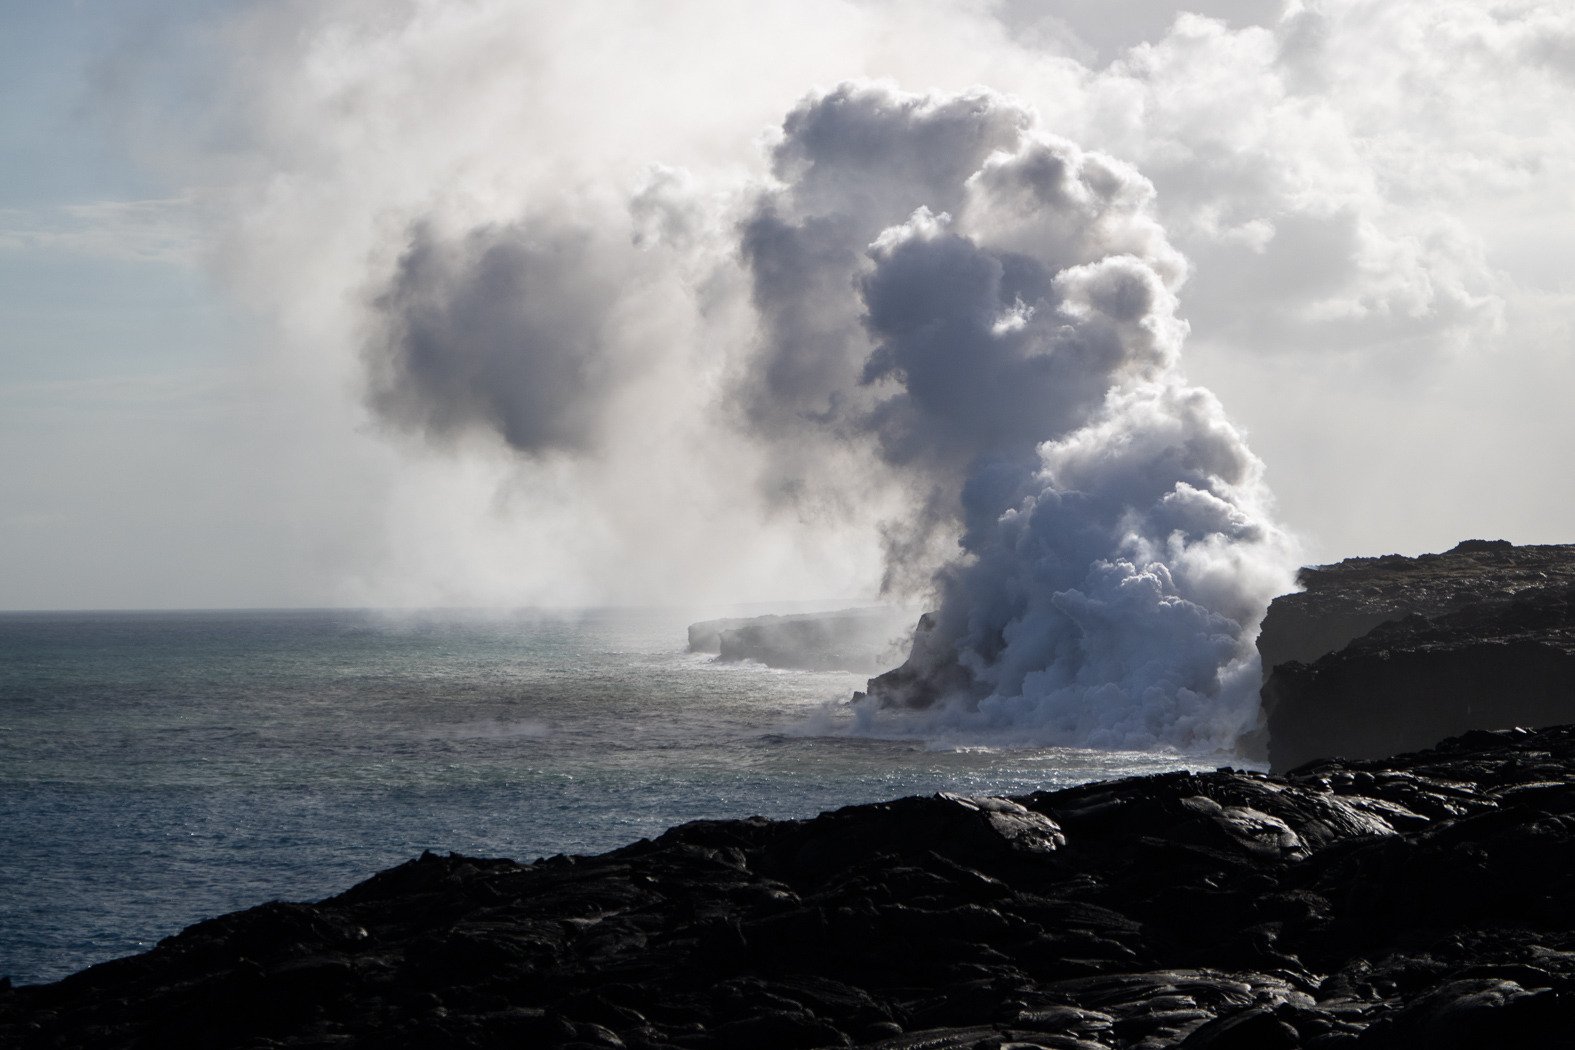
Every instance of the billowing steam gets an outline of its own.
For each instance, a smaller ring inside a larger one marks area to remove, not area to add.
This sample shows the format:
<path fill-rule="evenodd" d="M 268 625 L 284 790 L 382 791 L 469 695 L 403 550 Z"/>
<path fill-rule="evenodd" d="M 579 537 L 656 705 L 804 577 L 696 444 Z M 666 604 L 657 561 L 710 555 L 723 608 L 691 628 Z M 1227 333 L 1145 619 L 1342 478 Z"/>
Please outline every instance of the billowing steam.
<path fill-rule="evenodd" d="M 1252 641 L 1268 599 L 1289 588 L 1293 547 L 1271 521 L 1259 463 L 1209 392 L 1188 386 L 1176 368 L 1186 326 L 1177 317 L 1175 294 L 1187 267 L 1151 215 L 1152 186 L 1130 167 L 1042 133 L 1024 109 L 989 93 L 932 99 L 871 87 L 844 87 L 794 110 L 774 160 L 782 188 L 766 196 L 745 229 L 744 246 L 766 335 L 745 398 L 768 435 L 807 426 L 865 438 L 913 488 L 916 512 L 889 553 L 923 550 L 938 529 L 959 538 L 962 553 L 936 573 L 939 603 L 906 669 L 875 684 L 875 703 L 933 709 L 928 719 L 975 728 L 1005 728 L 1046 741 L 1114 746 L 1230 746 L 1256 716 L 1257 669 Z"/>
<path fill-rule="evenodd" d="M 1256 716 L 1254 634 L 1268 599 L 1290 586 L 1291 544 L 1272 522 L 1259 464 L 1208 391 L 1188 386 L 1177 367 L 1186 325 L 1175 314 L 1186 265 L 1153 216 L 1154 188 L 1130 166 L 1045 133 L 1025 106 L 989 92 L 918 96 L 883 86 L 847 85 L 806 100 L 788 115 L 772 156 L 774 183 L 711 198 L 664 175 L 630 202 L 627 236 L 526 220 L 442 238 L 419 225 L 374 307 L 380 322 L 369 345 L 375 409 L 394 424 L 444 441 L 470 430 L 492 431 L 525 455 L 596 456 L 619 393 L 664 353 L 656 333 L 642 340 L 638 321 L 663 264 L 648 252 L 654 242 L 703 278 L 680 292 L 694 334 L 726 362 L 720 397 L 699 409 L 760 452 L 751 482 L 779 505 L 856 505 L 867 492 L 899 490 L 903 512 L 884 522 L 887 589 L 928 585 L 938 603 L 904 671 L 878 683 L 868 717 L 1008 732 L 1048 742 L 1113 746 L 1229 746 Z"/>

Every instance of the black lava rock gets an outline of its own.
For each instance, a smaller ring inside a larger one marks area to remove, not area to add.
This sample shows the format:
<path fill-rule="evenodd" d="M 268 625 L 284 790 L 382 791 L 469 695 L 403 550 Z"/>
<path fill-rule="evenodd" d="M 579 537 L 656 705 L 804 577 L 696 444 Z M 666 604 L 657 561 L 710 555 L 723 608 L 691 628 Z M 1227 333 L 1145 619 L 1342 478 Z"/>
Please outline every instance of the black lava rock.
<path fill-rule="evenodd" d="M 1232 771 L 1163 774 L 1002 800 L 942 795 L 846 808 L 806 821 L 701 821 L 598 857 L 556 857 L 529 864 L 428 853 L 318 904 L 270 904 L 198 924 L 144 954 L 96 966 L 52 985 L 0 989 L 0 1045 L 8 1047 L 383 1047 L 812 1048 L 1228 1048 L 1575 1047 L 1575 726 L 1538 731 L 1478 732 L 1393 760 L 1316 762 L 1283 778 Z"/>

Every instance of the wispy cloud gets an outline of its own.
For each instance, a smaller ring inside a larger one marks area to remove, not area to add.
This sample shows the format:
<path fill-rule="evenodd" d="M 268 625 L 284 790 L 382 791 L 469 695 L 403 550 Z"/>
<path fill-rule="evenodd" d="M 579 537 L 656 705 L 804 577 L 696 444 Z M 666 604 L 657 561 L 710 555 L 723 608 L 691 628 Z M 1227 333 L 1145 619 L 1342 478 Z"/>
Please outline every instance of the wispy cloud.
<path fill-rule="evenodd" d="M 165 199 L 120 201 L 108 200 L 23 209 L 13 208 L 0 209 L 0 251 L 50 251 L 97 258 L 189 265 L 196 261 L 199 240 L 196 198 L 183 196 Z"/>

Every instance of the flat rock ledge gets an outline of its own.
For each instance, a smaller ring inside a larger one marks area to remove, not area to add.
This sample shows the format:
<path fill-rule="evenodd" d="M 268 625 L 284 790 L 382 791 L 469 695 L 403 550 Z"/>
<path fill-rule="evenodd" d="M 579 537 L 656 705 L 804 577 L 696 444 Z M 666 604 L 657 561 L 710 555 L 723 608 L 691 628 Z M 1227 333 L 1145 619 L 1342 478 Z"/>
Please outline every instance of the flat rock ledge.
<path fill-rule="evenodd" d="M 426 854 L 318 904 L 272 903 L 198 924 L 141 955 L 105 963 L 51 985 L 0 989 L 0 1047 L 404 1047 L 749 1048 L 876 1047 L 885 1050 L 1449 1048 L 1575 1047 L 1575 727 L 1471 733 L 1428 750 L 1383 760 L 1315 762 L 1281 777 L 1235 771 L 1161 774 L 1003 800 L 942 795 L 846 808 L 805 821 L 731 820 L 692 823 L 599 857 L 555 857 L 531 863 Z"/>

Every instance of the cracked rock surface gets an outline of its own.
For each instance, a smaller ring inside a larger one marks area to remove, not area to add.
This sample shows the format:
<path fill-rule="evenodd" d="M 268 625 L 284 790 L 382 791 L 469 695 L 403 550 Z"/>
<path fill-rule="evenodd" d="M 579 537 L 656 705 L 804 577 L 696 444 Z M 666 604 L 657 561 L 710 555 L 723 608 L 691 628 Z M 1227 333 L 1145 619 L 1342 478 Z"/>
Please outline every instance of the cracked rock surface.
<path fill-rule="evenodd" d="M 517 862 L 426 854 L 318 904 L 272 903 L 198 924 L 144 954 L 96 966 L 52 985 L 0 990 L 0 1047 L 359 1047 L 800 1048 L 857 1046 L 901 1050 L 1039 1048 L 1446 1048 L 1575 1046 L 1575 726 L 1537 731 L 1477 732 L 1392 760 L 1315 762 L 1284 778 L 1232 771 L 1162 774 L 1001 800 L 945 795 L 850 807 L 804 821 L 731 820 L 693 823 L 601 856 Z"/>

